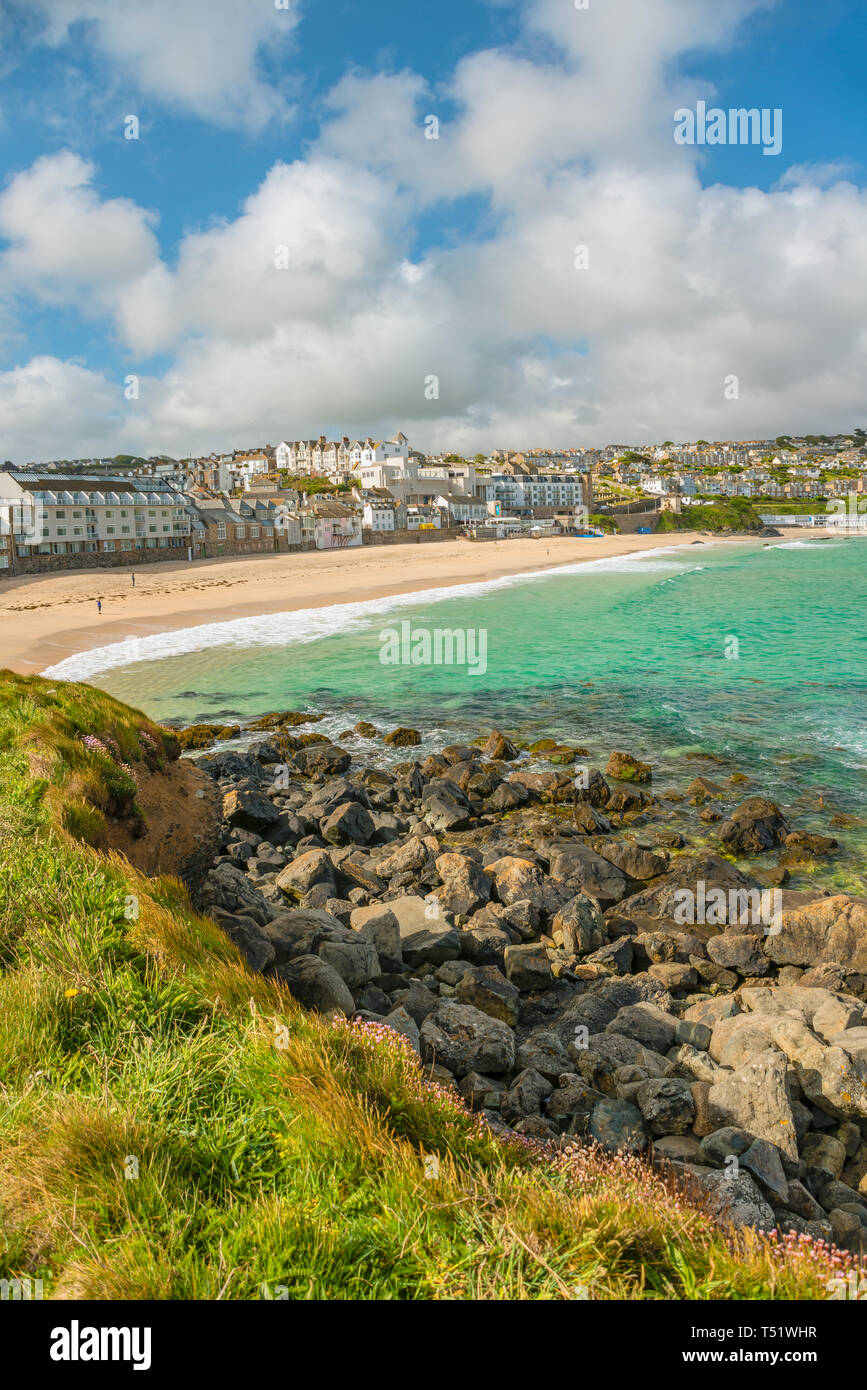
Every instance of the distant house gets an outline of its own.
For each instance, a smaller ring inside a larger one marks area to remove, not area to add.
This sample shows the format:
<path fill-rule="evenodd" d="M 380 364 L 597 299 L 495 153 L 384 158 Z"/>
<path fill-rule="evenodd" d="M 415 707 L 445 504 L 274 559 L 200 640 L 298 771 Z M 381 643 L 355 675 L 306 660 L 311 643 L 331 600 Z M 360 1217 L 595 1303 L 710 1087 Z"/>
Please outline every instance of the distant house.
<path fill-rule="evenodd" d="M 362 542 L 362 515 L 351 507 L 341 503 L 330 501 L 324 502 L 314 497 L 299 514 L 302 546 L 307 549 L 329 550 L 360 546 Z"/>
<path fill-rule="evenodd" d="M 302 548 L 301 528 L 297 515 L 281 504 L 245 503 L 243 499 L 217 498 L 198 499 L 188 505 L 192 526 L 192 544 L 194 559 L 283 552 Z"/>

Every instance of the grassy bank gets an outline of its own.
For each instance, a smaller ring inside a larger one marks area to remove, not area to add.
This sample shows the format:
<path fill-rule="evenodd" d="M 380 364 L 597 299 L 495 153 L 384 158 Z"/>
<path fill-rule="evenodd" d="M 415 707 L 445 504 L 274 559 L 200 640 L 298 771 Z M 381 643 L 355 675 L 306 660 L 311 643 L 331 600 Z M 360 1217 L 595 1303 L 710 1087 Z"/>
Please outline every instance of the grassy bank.
<path fill-rule="evenodd" d="M 417 1298 L 591 1298 L 824 1299 L 833 1263 L 807 1245 L 795 1252 L 758 1238 L 736 1245 L 685 1197 L 678 1198 L 647 1166 L 590 1156 L 558 1159 L 526 1144 L 503 1145 L 448 1092 L 427 1082 L 409 1045 L 387 1030 L 320 1020 L 303 1012 L 282 988 L 250 972 L 220 929 L 196 913 L 178 880 L 142 877 L 122 858 L 96 849 L 108 817 L 137 817 L 136 780 L 146 766 L 155 776 L 177 750 L 149 720 L 93 689 L 1 673 L 0 686 L 0 1277 L 43 1278 L 46 1296 L 92 1299 Z"/>
<path fill-rule="evenodd" d="M 702 530 L 716 533 L 760 531 L 764 525 L 759 514 L 751 502 L 744 498 L 732 498 L 716 502 L 685 507 L 680 513 L 666 511 L 661 513 L 655 529 L 658 533 L 669 533 L 681 530 Z"/>

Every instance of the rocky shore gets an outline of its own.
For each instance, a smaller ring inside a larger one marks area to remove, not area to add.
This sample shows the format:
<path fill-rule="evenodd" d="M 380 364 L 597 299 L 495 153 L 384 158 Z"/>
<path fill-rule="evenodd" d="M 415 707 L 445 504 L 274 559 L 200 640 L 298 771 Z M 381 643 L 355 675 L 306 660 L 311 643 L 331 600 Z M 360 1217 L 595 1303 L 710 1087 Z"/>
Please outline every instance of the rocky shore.
<path fill-rule="evenodd" d="M 195 889 L 197 902 L 236 943 L 253 969 L 279 978 L 306 1008 L 390 1027 L 409 1039 L 433 1078 L 451 1086 L 497 1130 L 518 1132 L 554 1146 L 585 1140 L 675 1166 L 705 1188 L 709 1209 L 731 1225 L 805 1233 L 861 1254 L 867 1246 L 867 901 L 818 889 L 786 889 L 786 866 L 833 853 L 835 840 L 796 828 L 774 801 L 744 794 L 737 774 L 724 787 L 699 776 L 686 792 L 703 840 L 712 826 L 713 850 L 672 829 L 667 795 L 653 791 L 653 769 L 625 752 L 613 751 L 605 771 L 575 766 L 576 749 L 550 747 L 551 771 L 531 771 L 525 755 L 502 733 L 414 761 L 415 731 L 401 728 L 389 736 L 409 757 L 389 769 L 360 765 L 344 745 L 299 730 L 314 717 L 286 712 L 255 721 L 258 743 L 204 753 L 198 760 L 223 796 L 215 858 Z M 774 862 L 758 877 L 735 862 L 767 855 Z M 353 749 L 377 731 L 358 725 Z M 190 748 L 207 738 L 180 734 Z"/>

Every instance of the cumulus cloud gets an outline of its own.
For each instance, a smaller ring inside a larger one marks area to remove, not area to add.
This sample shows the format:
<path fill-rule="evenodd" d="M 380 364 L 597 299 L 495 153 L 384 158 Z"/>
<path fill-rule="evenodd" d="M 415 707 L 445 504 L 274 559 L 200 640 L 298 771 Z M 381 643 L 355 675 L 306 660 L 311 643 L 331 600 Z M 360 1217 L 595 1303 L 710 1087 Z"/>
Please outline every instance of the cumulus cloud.
<path fill-rule="evenodd" d="M 96 294 L 101 307 L 112 303 L 112 291 L 118 291 L 157 262 L 160 249 L 153 231 L 157 216 L 124 198 L 101 199 L 93 185 L 95 166 L 69 151 L 39 158 L 30 168 L 15 175 L 0 195 L 0 235 L 10 243 L 0 259 L 0 285 L 9 292 L 28 292 L 45 301 L 68 304 Z"/>
<path fill-rule="evenodd" d="M 467 56 L 439 93 L 415 73 L 349 74 L 333 90 L 323 131 L 302 160 L 273 166 L 233 219 L 186 233 L 171 264 L 154 253 L 151 214 L 121 200 L 99 200 L 90 168 L 68 156 L 20 174 L 0 199 L 0 225 L 12 247 L 0 261 L 0 282 L 60 296 L 63 283 L 90 287 L 131 359 L 165 353 L 169 367 L 143 379 L 139 402 L 111 418 L 118 448 L 177 452 L 330 432 L 406 432 L 418 446 L 459 448 L 737 437 L 857 424 L 867 357 L 867 195 L 831 167 L 791 169 L 772 190 L 701 184 L 697 150 L 674 145 L 671 116 L 700 88 L 679 73 L 678 59 L 701 43 L 727 43 L 761 0 L 658 0 L 613 0 L 584 12 L 551 0 L 532 0 L 521 45 Z M 491 211 L 484 235 L 415 245 L 424 216 L 469 193 L 487 198 Z M 80 402 L 61 452 L 89 452 L 106 433 L 99 416 L 112 385 L 96 377 L 76 380 L 93 405 Z M 35 414 L 15 414 L 7 382 L 0 377 L 0 425 L 27 457 L 51 455 Z M 72 239 L 59 276 L 51 236 L 30 217 L 55 199 Z M 441 109 L 440 139 L 425 139 L 424 117 Z M 48 390 L 64 374 L 41 363 Z M 740 379 L 738 400 L 723 389 L 731 375 Z"/>
<path fill-rule="evenodd" d="M 274 118 L 286 116 L 289 108 L 283 93 L 261 73 L 261 54 L 281 51 L 299 20 L 298 4 L 285 9 L 252 0 L 149 0 L 142 4 L 121 4 L 116 0 L 27 0 L 27 11 L 43 18 L 42 40 L 56 47 L 86 42 L 144 95 L 222 126 L 240 125 L 258 131 Z"/>

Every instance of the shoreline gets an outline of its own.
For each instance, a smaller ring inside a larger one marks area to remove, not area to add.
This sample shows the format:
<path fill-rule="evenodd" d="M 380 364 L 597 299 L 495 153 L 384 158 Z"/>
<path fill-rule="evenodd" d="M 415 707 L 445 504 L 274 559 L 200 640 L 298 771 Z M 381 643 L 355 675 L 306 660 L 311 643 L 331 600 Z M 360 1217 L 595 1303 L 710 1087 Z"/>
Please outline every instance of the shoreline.
<path fill-rule="evenodd" d="M 595 539 L 562 537 L 541 540 L 525 538 L 479 543 L 458 540 L 427 545 L 414 544 L 158 564 L 137 570 L 135 588 L 131 583 L 131 569 L 71 571 L 7 580 L 0 583 L 0 617 L 3 634 L 1 666 L 19 674 L 36 674 L 72 656 L 129 640 L 220 622 L 379 599 L 526 574 L 538 574 L 576 564 L 623 557 L 701 542 L 710 545 L 759 542 L 759 537 L 705 535 L 696 531 L 661 535 L 618 535 Z M 793 526 L 790 539 L 827 537 L 828 531 Z M 102 614 L 96 614 L 96 599 L 102 599 Z"/>

